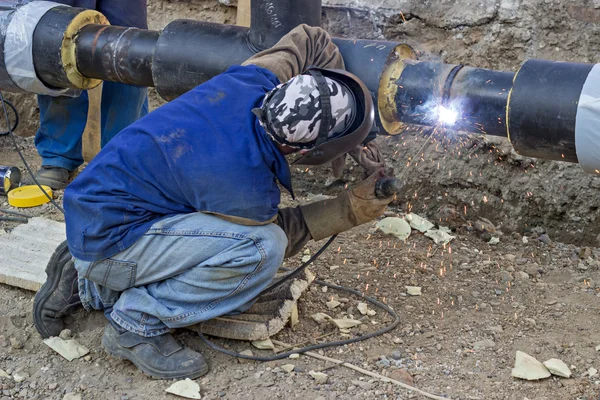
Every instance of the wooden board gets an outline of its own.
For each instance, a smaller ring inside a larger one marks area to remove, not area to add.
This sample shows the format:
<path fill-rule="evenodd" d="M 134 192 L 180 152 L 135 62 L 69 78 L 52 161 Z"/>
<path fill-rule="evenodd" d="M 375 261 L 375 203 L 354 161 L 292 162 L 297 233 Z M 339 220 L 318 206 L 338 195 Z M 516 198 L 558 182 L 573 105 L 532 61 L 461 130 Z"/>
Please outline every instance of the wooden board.
<path fill-rule="evenodd" d="M 237 11 L 237 25 L 241 26 L 250 27 L 251 19 L 251 0 L 238 0 Z"/>
<path fill-rule="evenodd" d="M 82 138 L 82 153 L 83 159 L 87 162 L 91 161 L 98 153 L 101 148 L 101 104 L 103 83 L 98 86 L 88 91 L 89 104 L 86 127 L 85 127 Z"/>

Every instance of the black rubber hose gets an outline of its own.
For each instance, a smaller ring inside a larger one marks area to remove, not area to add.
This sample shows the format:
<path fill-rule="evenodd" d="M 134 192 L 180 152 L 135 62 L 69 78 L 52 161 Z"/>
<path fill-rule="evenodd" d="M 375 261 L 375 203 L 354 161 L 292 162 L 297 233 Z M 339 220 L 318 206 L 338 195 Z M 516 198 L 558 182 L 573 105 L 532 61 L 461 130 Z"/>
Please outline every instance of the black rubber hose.
<path fill-rule="evenodd" d="M 292 354 L 306 353 L 306 352 L 330 347 L 341 346 L 366 340 L 378 336 L 382 335 L 394 329 L 400 323 L 400 318 L 396 312 L 388 306 L 370 297 L 366 297 L 359 291 L 318 280 L 314 282 L 332 289 L 341 291 L 355 295 L 365 300 L 375 306 L 386 311 L 393 319 L 392 323 L 383 328 L 369 334 L 360 336 L 355 338 L 318 344 L 305 347 L 278 354 L 274 356 L 263 357 L 259 356 L 250 356 L 226 349 L 209 340 L 201 331 L 198 334 L 201 340 L 207 345 L 214 350 L 234 357 L 265 362 L 287 358 Z"/>

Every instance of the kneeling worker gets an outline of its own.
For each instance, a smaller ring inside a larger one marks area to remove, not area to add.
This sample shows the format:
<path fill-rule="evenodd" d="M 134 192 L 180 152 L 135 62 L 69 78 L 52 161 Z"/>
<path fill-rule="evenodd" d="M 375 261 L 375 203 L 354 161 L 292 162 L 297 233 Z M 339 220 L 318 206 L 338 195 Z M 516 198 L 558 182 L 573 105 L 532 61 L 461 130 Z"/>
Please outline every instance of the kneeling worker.
<path fill-rule="evenodd" d="M 300 151 L 299 164 L 314 165 L 332 161 L 360 145 L 372 128 L 374 111 L 369 91 L 356 77 L 342 70 L 344 66 L 340 52 L 323 29 L 301 25 L 284 37 L 276 46 L 253 57 L 240 66 L 235 66 L 135 122 L 116 136 L 66 189 L 64 198 L 68 245 L 74 261 L 47 268 L 48 280 L 35 298 L 34 321 L 42 337 L 58 335 L 63 327 L 62 318 L 82 305 L 87 309 L 103 310 L 108 320 L 101 344 L 109 354 L 132 361 L 145 374 L 159 378 L 195 378 L 209 371 L 202 355 L 177 343 L 169 330 L 195 324 L 217 317 L 247 310 L 255 299 L 272 281 L 284 258 L 297 253 L 310 239 L 319 240 L 367 222 L 381 215 L 392 198 L 378 199 L 374 194 L 375 182 L 384 175 L 382 168 L 356 187 L 334 198 L 295 208 L 278 209 L 280 194 L 278 182 L 292 194 L 290 170 L 284 155 Z"/>

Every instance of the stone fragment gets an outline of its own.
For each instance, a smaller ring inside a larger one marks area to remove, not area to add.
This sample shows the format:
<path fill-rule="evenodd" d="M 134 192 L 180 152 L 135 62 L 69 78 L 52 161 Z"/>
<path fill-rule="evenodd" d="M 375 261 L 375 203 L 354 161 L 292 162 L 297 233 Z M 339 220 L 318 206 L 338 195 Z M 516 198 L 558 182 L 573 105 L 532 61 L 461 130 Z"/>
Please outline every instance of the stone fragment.
<path fill-rule="evenodd" d="M 68 340 L 72 338 L 72 333 L 70 329 L 65 329 L 60 332 L 59 337 L 64 340 Z"/>
<path fill-rule="evenodd" d="M 240 351 L 240 355 L 247 356 L 253 357 L 251 356 L 253 356 L 253 352 L 251 350 L 247 349 L 248 350 L 245 350 L 241 352 Z"/>
<path fill-rule="evenodd" d="M 368 311 L 368 308 L 367 303 L 364 303 L 362 302 L 358 304 L 357 308 L 359 312 L 363 315 L 366 315 Z"/>
<path fill-rule="evenodd" d="M 434 224 L 433 224 L 426 219 L 419 216 L 415 214 L 411 213 L 406 216 L 406 219 L 412 228 L 424 233 L 434 228 Z"/>
<path fill-rule="evenodd" d="M 521 271 L 517 271 L 515 274 L 516 279 L 519 281 L 524 281 L 529 280 L 530 277 L 528 273 Z"/>
<path fill-rule="evenodd" d="M 407 288 L 407 293 L 412 296 L 419 296 L 422 294 L 421 289 L 421 287 L 411 286 L 405 286 L 406 290 Z"/>
<path fill-rule="evenodd" d="M 597 351 L 600 351 L 600 345 L 599 345 L 595 347 L 596 352 Z"/>
<path fill-rule="evenodd" d="M 0 378 L 9 378 L 10 376 L 7 372 L 1 369 L 0 370 Z"/>
<path fill-rule="evenodd" d="M 295 366 L 294 364 L 285 364 L 280 367 L 282 370 L 288 373 L 290 373 L 294 370 Z"/>
<path fill-rule="evenodd" d="M 351 319 L 330 319 L 336 326 L 337 328 L 342 329 L 347 329 L 355 327 L 362 324 L 362 322 L 357 320 Z"/>
<path fill-rule="evenodd" d="M 330 318 L 327 314 L 321 313 L 317 313 L 312 315 L 311 316 L 311 317 L 315 322 L 320 323 L 321 323 L 330 319 L 331 317 Z"/>
<path fill-rule="evenodd" d="M 572 374 L 570 370 L 566 364 L 560 359 L 553 358 L 543 362 L 543 365 L 549 370 L 551 374 L 561 377 L 570 378 Z"/>
<path fill-rule="evenodd" d="M 315 381 L 315 383 L 320 384 L 326 384 L 329 378 L 330 377 L 326 374 L 321 372 L 316 372 L 312 370 L 308 372 L 310 373 L 309 374 Z"/>
<path fill-rule="evenodd" d="M 300 358 L 300 354 L 296 353 L 292 353 L 294 354 L 290 354 L 288 358 L 291 359 L 296 359 Z"/>
<path fill-rule="evenodd" d="M 11 337 L 10 340 L 11 347 L 16 350 L 22 349 L 24 346 L 24 344 L 19 340 L 13 337 Z"/>
<path fill-rule="evenodd" d="M 165 390 L 168 393 L 173 394 L 180 397 L 192 399 L 201 399 L 200 390 L 200 386 L 195 382 L 188 378 L 184 379 L 186 380 L 181 380 L 174 383 Z"/>
<path fill-rule="evenodd" d="M 425 232 L 425 236 L 431 238 L 434 242 L 435 244 L 440 245 L 445 245 L 451 242 L 455 237 L 436 229 L 432 229 Z"/>
<path fill-rule="evenodd" d="M 374 386 L 372 383 L 358 380 L 352 380 L 351 383 L 359 387 L 364 390 L 373 390 Z"/>
<path fill-rule="evenodd" d="M 478 351 L 486 349 L 491 349 L 495 347 L 495 343 L 493 340 L 489 339 L 483 339 L 485 340 L 478 341 L 474 343 L 473 348 L 474 350 Z"/>
<path fill-rule="evenodd" d="M 500 243 L 500 239 L 497 237 L 491 237 L 491 238 L 488 242 L 488 244 L 493 245 Z"/>
<path fill-rule="evenodd" d="M 547 245 L 548 245 L 552 244 L 552 240 L 550 238 L 547 234 L 542 234 L 537 240 Z"/>
<path fill-rule="evenodd" d="M 329 309 L 332 310 L 338 307 L 341 303 L 339 301 L 335 300 L 331 300 L 326 303 L 326 304 Z"/>
<path fill-rule="evenodd" d="M 62 356 L 69 361 L 82 357 L 89 353 L 89 350 L 85 347 L 81 345 L 76 341 L 72 339 L 70 340 L 64 340 L 58 337 L 52 337 L 44 340 L 43 342 Z"/>
<path fill-rule="evenodd" d="M 377 223 L 376 227 L 380 230 L 385 234 L 391 235 L 401 240 L 406 240 L 410 236 L 411 230 L 411 225 L 402 218 L 394 217 L 388 217 L 390 218 L 385 218 Z"/>
<path fill-rule="evenodd" d="M 394 380 L 399 381 L 408 385 L 413 386 L 414 386 L 414 383 L 413 378 L 410 374 L 406 369 L 402 368 L 403 369 L 393 369 L 389 371 L 388 377 Z"/>
<path fill-rule="evenodd" d="M 267 340 L 260 340 L 252 341 L 252 345 L 258 349 L 261 350 L 273 350 L 275 347 L 273 343 L 270 339 L 265 339 Z"/>
<path fill-rule="evenodd" d="M 13 375 L 13 379 L 16 383 L 20 383 L 24 381 L 29 377 L 27 374 L 23 373 L 14 373 Z"/>
<path fill-rule="evenodd" d="M 533 357 L 521 351 L 517 351 L 516 354 L 515 363 L 511 373 L 512 377 L 528 380 L 537 380 L 547 378 L 551 376 L 551 374 L 545 366 Z"/>
<path fill-rule="evenodd" d="M 304 255 L 301 260 L 303 264 L 304 263 L 305 263 L 309 261 L 311 257 L 310 255 Z"/>
<path fill-rule="evenodd" d="M 592 367 L 588 369 L 587 374 L 590 376 L 588 377 L 593 377 L 597 375 L 598 373 L 597 369 L 596 369 Z"/>

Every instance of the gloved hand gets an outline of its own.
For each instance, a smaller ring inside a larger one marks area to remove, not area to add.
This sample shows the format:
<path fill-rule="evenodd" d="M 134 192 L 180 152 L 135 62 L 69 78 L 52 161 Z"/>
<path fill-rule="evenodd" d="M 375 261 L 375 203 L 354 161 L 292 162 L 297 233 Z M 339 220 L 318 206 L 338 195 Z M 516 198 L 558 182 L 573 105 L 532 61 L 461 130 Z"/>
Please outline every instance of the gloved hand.
<path fill-rule="evenodd" d="M 385 166 L 384 160 L 377 146 L 373 140 L 364 145 L 358 145 L 348 153 L 368 174 L 372 174 Z M 333 175 L 335 179 L 342 179 L 346 160 L 346 153 L 332 162 Z"/>
<path fill-rule="evenodd" d="M 375 194 L 375 187 L 378 180 L 392 177 L 391 169 L 387 170 L 381 168 L 354 188 L 343 192 L 335 198 L 316 202 L 300 207 L 309 230 L 313 239 L 318 240 L 346 231 L 356 226 L 369 222 L 383 214 L 388 204 L 393 200 L 394 196 L 379 199 Z"/>

